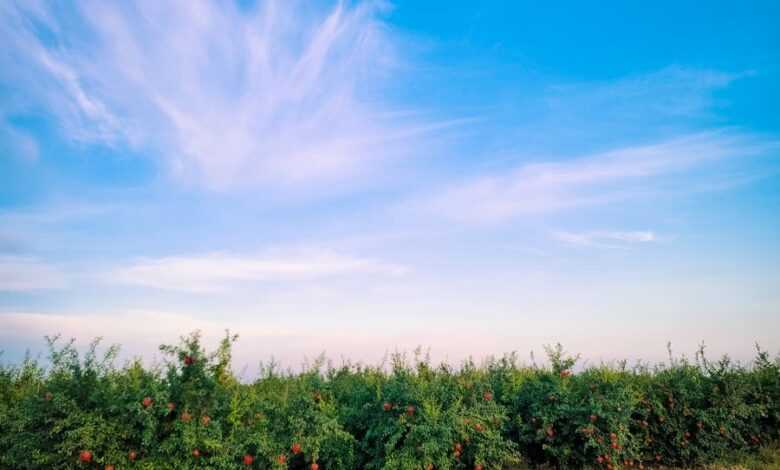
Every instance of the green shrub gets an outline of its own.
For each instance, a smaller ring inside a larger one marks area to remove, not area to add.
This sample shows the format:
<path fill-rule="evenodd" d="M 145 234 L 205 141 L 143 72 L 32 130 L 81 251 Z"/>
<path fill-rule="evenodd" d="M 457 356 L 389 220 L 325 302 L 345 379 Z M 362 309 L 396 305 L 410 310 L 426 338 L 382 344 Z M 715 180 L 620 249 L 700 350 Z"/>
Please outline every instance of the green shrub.
<path fill-rule="evenodd" d="M 166 359 L 160 366 L 145 367 L 137 360 L 115 367 L 116 346 L 99 355 L 96 340 L 81 357 L 71 341 L 63 344 L 58 337 L 50 338 L 47 366 L 29 358 L 17 365 L 0 366 L 0 469 L 90 469 L 103 468 L 152 469 L 422 469 L 508 469 L 522 461 L 564 468 L 643 468 L 696 465 L 722 460 L 730 454 L 751 452 L 780 437 L 780 362 L 759 349 L 755 363 L 748 367 L 727 360 L 708 361 L 702 349 L 694 362 L 670 357 L 669 363 L 653 367 L 595 366 L 573 373 L 578 358 L 566 355 L 560 346 L 548 349 L 549 367 L 519 365 L 515 355 L 489 360 L 479 367 L 469 360 L 456 370 L 447 365 L 434 366 L 417 353 L 412 361 L 395 354 L 388 368 L 348 364 L 327 368 L 322 357 L 300 373 L 280 372 L 274 363 L 263 368 L 255 381 L 243 384 L 231 372 L 231 347 L 236 338 L 227 334 L 215 352 L 206 353 L 196 332 L 175 345 L 160 346 Z"/>

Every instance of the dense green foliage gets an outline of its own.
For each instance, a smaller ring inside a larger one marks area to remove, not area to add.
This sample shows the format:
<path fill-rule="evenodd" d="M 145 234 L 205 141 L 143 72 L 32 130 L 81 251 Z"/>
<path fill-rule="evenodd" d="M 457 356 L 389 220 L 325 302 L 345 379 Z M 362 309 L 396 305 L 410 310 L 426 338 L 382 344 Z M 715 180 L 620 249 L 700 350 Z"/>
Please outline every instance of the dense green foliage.
<path fill-rule="evenodd" d="M 755 363 L 747 368 L 726 359 L 712 363 L 699 353 L 694 361 L 671 359 L 669 364 L 651 367 L 599 366 L 572 373 L 576 358 L 567 357 L 559 347 L 548 350 L 549 367 L 521 366 L 512 355 L 477 366 L 469 361 L 457 370 L 445 365 L 435 366 L 417 354 L 411 362 L 397 354 L 387 368 L 350 365 L 326 368 L 321 360 L 297 375 L 266 366 L 253 383 L 240 383 L 230 369 L 231 336 L 225 338 L 216 352 L 207 355 L 195 333 L 176 346 L 161 346 L 168 360 L 161 366 L 149 369 L 134 361 L 120 368 L 114 366 L 115 347 L 98 357 L 95 342 L 82 358 L 71 344 L 50 340 L 50 360 L 45 368 L 32 359 L 17 366 L 0 366 L 0 468 L 17 469 L 123 468 L 302 469 L 508 469 L 521 462 L 550 464 L 562 468 L 644 468 L 712 462 L 734 452 L 747 452 L 777 438 L 780 427 L 780 362 L 759 351 Z"/>

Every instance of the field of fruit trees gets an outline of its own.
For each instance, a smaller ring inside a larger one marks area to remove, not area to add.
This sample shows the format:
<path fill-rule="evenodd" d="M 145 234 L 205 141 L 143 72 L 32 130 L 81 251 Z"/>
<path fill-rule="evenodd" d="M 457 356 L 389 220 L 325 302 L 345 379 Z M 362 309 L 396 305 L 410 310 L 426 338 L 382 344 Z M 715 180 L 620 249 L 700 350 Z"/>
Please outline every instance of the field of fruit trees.
<path fill-rule="evenodd" d="M 232 337 L 227 336 L 215 352 L 205 352 L 196 333 L 171 346 L 161 346 L 167 362 L 151 369 L 133 361 L 121 367 L 114 366 L 115 347 L 98 354 L 96 344 L 80 356 L 72 344 L 50 338 L 50 359 L 42 363 L 32 360 L 0 367 L 0 468 L 5 469 L 354 469 L 510 469 L 521 463 L 562 468 L 642 469 L 705 464 L 736 452 L 751 452 L 780 438 L 780 361 L 759 350 L 754 362 L 747 367 L 723 359 L 712 363 L 701 354 L 690 360 L 671 358 L 665 365 L 628 367 L 622 364 L 574 369 L 576 360 L 557 347 L 548 349 L 548 366 L 520 365 L 514 356 L 458 366 L 434 365 L 418 355 L 409 359 L 396 354 L 384 368 L 355 365 L 329 366 L 319 361 L 297 374 L 265 367 L 253 383 L 238 381 L 230 367 Z"/>

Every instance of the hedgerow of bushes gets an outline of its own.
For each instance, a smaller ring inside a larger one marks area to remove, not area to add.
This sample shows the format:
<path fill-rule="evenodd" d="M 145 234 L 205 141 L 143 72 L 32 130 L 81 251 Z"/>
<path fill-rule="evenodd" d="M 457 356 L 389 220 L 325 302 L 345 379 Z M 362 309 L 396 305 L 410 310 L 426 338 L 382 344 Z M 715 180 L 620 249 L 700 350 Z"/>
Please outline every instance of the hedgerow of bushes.
<path fill-rule="evenodd" d="M 268 365 L 252 383 L 239 382 L 231 370 L 231 344 L 236 338 L 228 335 L 214 353 L 206 354 L 196 333 L 171 346 L 160 346 L 167 359 L 161 366 L 146 368 L 137 360 L 115 368 L 116 347 L 99 356 L 96 341 L 82 358 L 71 342 L 62 345 L 57 337 L 49 340 L 50 356 L 45 367 L 30 358 L 19 365 L 0 366 L 0 468 L 15 469 L 332 469 L 507 469 L 521 462 L 567 468 L 651 468 L 709 463 L 737 451 L 748 452 L 780 437 L 780 361 L 759 350 L 754 364 L 743 366 L 724 359 L 710 363 L 701 352 L 693 362 L 683 359 L 652 367 L 598 366 L 572 373 L 577 358 L 566 356 L 560 347 L 548 349 L 549 366 L 521 366 L 513 354 L 478 366 L 468 361 L 456 370 L 445 364 L 436 366 L 418 355 L 411 360 L 396 354 L 387 368 L 359 365 L 325 366 L 322 359 L 296 375 Z"/>

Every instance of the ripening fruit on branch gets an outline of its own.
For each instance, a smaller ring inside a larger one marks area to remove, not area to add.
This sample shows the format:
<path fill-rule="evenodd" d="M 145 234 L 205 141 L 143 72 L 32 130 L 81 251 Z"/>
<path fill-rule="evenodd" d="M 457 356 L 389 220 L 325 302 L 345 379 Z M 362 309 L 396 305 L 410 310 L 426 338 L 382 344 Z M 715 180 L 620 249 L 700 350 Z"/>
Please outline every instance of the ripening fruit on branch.
<path fill-rule="evenodd" d="M 82 463 L 89 463 L 93 460 L 93 455 L 91 451 L 87 450 L 82 450 L 79 455 L 79 461 Z"/>
<path fill-rule="evenodd" d="M 194 362 L 193 356 L 187 355 L 184 358 L 184 362 L 186 366 L 191 366 Z"/>
<path fill-rule="evenodd" d="M 39 378 L 30 385 L 11 379 L 12 398 L 1 404 L 10 409 L 9 416 L 24 416 L 30 424 L 47 423 L 70 432 L 53 433 L 46 428 L 17 433 L 0 443 L 0 459 L 9 467 L 8 455 L 64 464 L 85 470 L 114 470 L 149 465 L 164 468 L 226 467 L 319 470 L 318 459 L 323 458 L 323 468 L 379 468 L 390 462 L 420 470 L 509 468 L 524 456 L 533 457 L 541 467 L 608 469 L 680 468 L 691 461 L 706 466 L 727 451 L 759 451 L 758 446 L 773 442 L 776 412 L 775 390 L 760 388 L 766 378 L 767 387 L 776 387 L 774 366 L 754 380 L 747 370 L 712 378 L 696 368 L 681 368 L 682 384 L 674 373 L 654 378 L 653 372 L 605 374 L 585 370 L 569 378 L 554 380 L 563 367 L 536 370 L 514 369 L 510 362 L 499 364 L 495 374 L 489 369 L 429 369 L 422 373 L 395 373 L 388 369 L 344 369 L 336 374 L 262 375 L 252 384 L 230 379 L 229 356 L 210 354 L 194 344 L 186 348 L 170 346 L 171 363 L 147 376 L 135 369 L 119 370 L 100 376 L 109 387 L 89 391 L 89 407 L 77 408 L 84 394 L 74 393 L 93 384 L 67 377 Z M 722 383 L 723 396 L 713 400 L 700 399 L 712 379 Z M 392 448 L 386 448 L 380 436 L 400 436 Z M 671 390 L 678 405 L 666 409 L 667 391 Z M 118 426 L 116 437 L 97 434 Z M 192 354 L 193 367 L 185 367 L 185 354 Z M 100 426 L 101 416 L 111 416 L 107 426 Z M 209 413 L 215 412 L 216 420 L 212 426 Z M 418 417 L 416 403 L 424 407 Z M 68 413 L 72 401 L 77 411 Z M 120 392 L 115 398 L 104 392 Z"/>

